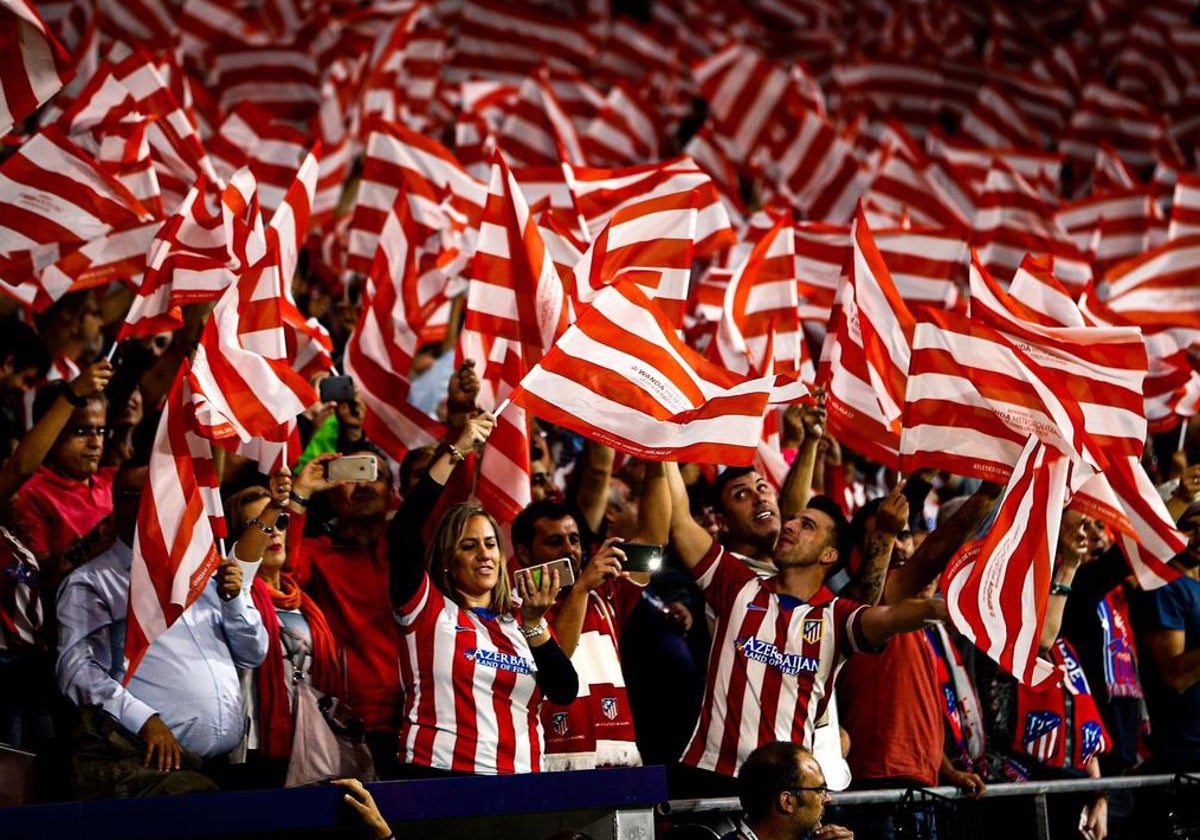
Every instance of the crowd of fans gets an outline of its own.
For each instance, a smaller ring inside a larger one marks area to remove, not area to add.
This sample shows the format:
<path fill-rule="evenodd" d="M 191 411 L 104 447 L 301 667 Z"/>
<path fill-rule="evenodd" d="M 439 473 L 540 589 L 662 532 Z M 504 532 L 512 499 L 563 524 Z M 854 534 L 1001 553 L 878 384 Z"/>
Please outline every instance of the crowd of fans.
<path fill-rule="evenodd" d="M 955 633 L 938 592 L 938 574 L 994 510 L 1001 488 L 927 470 L 898 481 L 828 437 L 820 396 L 783 414 L 783 454 L 792 466 L 779 491 L 754 468 L 640 461 L 541 423 L 533 436 L 534 502 L 506 529 L 470 496 L 472 474 L 496 419 L 475 402 L 480 382 L 469 361 L 445 385 L 446 441 L 393 463 L 363 435 L 359 399 L 318 405 L 300 419 L 306 451 L 299 465 L 269 477 L 233 454 L 221 465 L 230 553 L 193 605 L 160 636 L 127 682 L 123 650 L 134 532 L 162 389 L 190 345 L 187 330 L 158 341 L 122 344 L 113 364 L 101 357 L 110 330 L 95 292 L 68 295 L 46 312 L 40 332 L 13 320 L 0 333 L 6 459 L 0 477 L 4 500 L 0 742 L 39 754 L 43 798 L 125 796 L 282 785 L 295 773 L 295 750 L 306 749 L 296 686 L 306 682 L 359 722 L 379 779 L 667 764 L 673 795 L 734 795 L 738 770 L 755 748 L 780 740 L 815 750 L 830 787 L 889 788 L 951 784 L 978 798 L 992 782 L 1200 770 L 1200 652 L 1200 491 L 1188 442 L 1159 480 L 1190 544 L 1172 563 L 1181 578 L 1154 592 L 1140 592 L 1104 521 L 1065 511 L 1039 649 L 1065 678 L 1051 690 L 1031 691 Z M 1073 800 L 1055 818 L 1094 837 L 1121 836 L 1138 803 L 1115 792 Z M 376 462 L 372 480 L 331 480 L 328 465 L 351 455 Z M 661 567 L 626 569 L 629 543 L 665 545 Z M 857 830 L 873 837 L 890 815 L 867 813 Z"/>

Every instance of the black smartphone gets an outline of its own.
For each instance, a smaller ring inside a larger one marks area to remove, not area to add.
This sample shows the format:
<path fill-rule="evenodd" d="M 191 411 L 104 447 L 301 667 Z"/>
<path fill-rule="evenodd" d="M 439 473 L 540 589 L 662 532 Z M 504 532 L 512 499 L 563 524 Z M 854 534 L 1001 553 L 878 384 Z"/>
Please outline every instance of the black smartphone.
<path fill-rule="evenodd" d="M 655 572 L 662 566 L 663 552 L 663 546 L 658 544 L 631 542 L 622 542 L 617 545 L 624 553 L 626 558 L 621 564 L 623 571 L 651 573 Z"/>
<path fill-rule="evenodd" d="M 353 377 L 347 376 L 330 376 L 321 380 L 318 385 L 319 397 L 322 402 L 355 402 L 355 389 Z"/>

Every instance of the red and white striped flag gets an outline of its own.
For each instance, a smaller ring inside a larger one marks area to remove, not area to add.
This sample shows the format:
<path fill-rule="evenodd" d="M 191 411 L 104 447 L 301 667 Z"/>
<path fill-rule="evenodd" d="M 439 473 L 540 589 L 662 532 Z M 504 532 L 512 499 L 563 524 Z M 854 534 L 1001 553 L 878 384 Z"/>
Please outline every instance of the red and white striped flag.
<path fill-rule="evenodd" d="M 166 400 L 150 456 L 148 486 L 142 498 L 134 540 L 124 655 L 126 669 L 125 680 L 129 681 L 149 646 L 198 598 L 219 564 L 213 522 L 222 513 L 211 443 L 195 432 L 193 398 L 188 383 L 188 366 L 185 361 Z"/>
<path fill-rule="evenodd" d="M 49 31 L 33 3 L 28 0 L 0 0 L 0 136 L 5 135 L 60 90 L 74 75 L 71 59 L 63 47 Z"/>
<path fill-rule="evenodd" d="M 656 312 L 649 299 L 631 279 L 626 279 L 606 288 L 521 382 L 511 398 L 538 417 L 573 430 L 630 455 L 655 460 L 673 460 L 740 465 L 753 463 L 762 433 L 763 416 L 769 404 L 798 401 L 808 392 L 792 380 L 778 387 L 775 375 L 752 378 L 739 376 L 705 360 L 678 337 L 673 325 Z"/>
<path fill-rule="evenodd" d="M 723 310 L 709 354 L 710 358 L 737 373 L 799 373 L 803 381 L 813 382 L 815 374 L 800 327 L 795 269 L 795 248 L 794 225 L 790 211 L 780 214 L 772 228 L 758 242 L 734 275 L 726 289 Z"/>
<path fill-rule="evenodd" d="M 98 257 L 97 272 L 104 271 L 103 264 L 139 270 L 136 255 L 130 260 L 129 248 L 117 242 L 107 253 L 104 239 L 115 232 L 136 230 L 153 221 L 152 214 L 121 184 L 55 126 L 48 126 L 25 142 L 12 156 L 0 164 L 0 264 L 4 278 L 0 290 L 39 311 L 58 299 L 93 264 L 90 257 Z M 67 256 L 90 244 L 93 249 L 75 269 L 45 271 Z"/>
<path fill-rule="evenodd" d="M 830 430 L 853 450 L 895 469 L 900 439 L 900 417 L 903 410 L 914 318 L 901 298 L 860 210 L 852 233 L 853 241 L 851 260 L 838 291 L 838 306 L 823 348 L 817 384 L 825 384 Z"/>
<path fill-rule="evenodd" d="M 564 278 L 577 309 L 590 304 L 601 289 L 615 281 L 623 273 L 634 271 L 655 284 L 644 289 L 670 321 L 680 326 L 690 289 L 691 270 L 697 235 L 699 196 L 697 191 L 661 195 L 649 194 L 640 200 L 627 203 L 613 214 L 610 221 Z"/>
<path fill-rule="evenodd" d="M 958 631 L 1023 684 L 1036 688 L 1047 684 L 1058 673 L 1052 664 L 1038 656 L 1038 648 L 1046 611 L 1068 477 L 1069 460 L 1031 435 L 1023 446 L 989 531 L 981 538 L 966 543 L 950 561 L 941 579 L 952 623 Z"/>
<path fill-rule="evenodd" d="M 354 332 L 347 343 L 343 362 L 346 373 L 354 378 L 366 405 L 364 428 L 368 436 L 399 462 L 409 449 L 435 442 L 441 437 L 438 424 L 406 402 L 411 386 L 407 375 L 419 344 L 420 312 L 412 312 L 408 295 L 402 289 L 412 289 L 417 279 L 416 228 L 409 202 L 401 198 L 391 209 L 382 229 L 375 258 L 364 289 L 361 313 Z"/>
<path fill-rule="evenodd" d="M 1090 475 L 1087 469 L 1077 469 L 1072 481 L 1074 493 L 1069 506 L 1110 525 L 1116 532 L 1118 540 L 1141 588 L 1148 591 L 1167 584 L 1178 577 L 1178 573 L 1168 565 L 1171 559 L 1186 547 L 1187 541 L 1175 528 L 1161 496 L 1137 458 L 1114 459 L 1104 470 Z"/>
<path fill-rule="evenodd" d="M 586 163 L 579 133 L 553 91 L 546 73 L 542 72 L 523 81 L 516 99 L 511 103 L 495 137 L 499 148 L 515 166 L 555 165 L 563 160 L 579 165 Z"/>
<path fill-rule="evenodd" d="M 499 152 L 494 159 L 488 201 L 481 224 L 478 244 L 471 267 L 463 332 L 460 336 L 459 351 L 462 359 L 474 359 L 480 371 L 482 403 L 497 406 L 567 328 L 567 300 L 563 284 L 518 185 Z M 504 410 L 497 419 L 497 429 L 488 442 L 482 458 L 476 492 L 488 500 L 494 513 L 508 521 L 529 502 L 530 450 L 527 421 L 520 407 L 517 411 Z"/>
<path fill-rule="evenodd" d="M 1019 302 L 1003 291 L 977 262 L 972 265 L 970 316 L 998 330 L 1043 368 L 1052 370 L 1070 384 L 1071 391 L 1060 398 L 1077 403 L 1084 419 L 1084 429 L 1096 453 L 1104 453 L 1105 458 L 1140 457 L 1147 432 L 1142 393 L 1147 366 L 1146 350 L 1140 332 L 1135 328 L 1087 326 L 1045 326 L 1023 320 Z"/>

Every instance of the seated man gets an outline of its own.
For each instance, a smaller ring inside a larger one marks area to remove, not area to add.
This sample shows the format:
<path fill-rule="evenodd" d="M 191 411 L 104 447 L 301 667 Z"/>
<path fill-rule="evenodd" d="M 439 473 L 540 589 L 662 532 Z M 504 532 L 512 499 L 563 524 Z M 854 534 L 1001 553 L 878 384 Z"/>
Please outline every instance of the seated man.
<path fill-rule="evenodd" d="M 231 560 L 223 563 L 195 603 L 150 646 L 132 678 L 125 684 L 124 644 L 133 537 L 141 495 L 147 483 L 148 467 L 129 461 L 120 471 L 115 482 L 117 542 L 106 552 L 67 576 L 59 592 L 60 653 L 56 673 L 61 692 L 81 709 L 81 724 L 73 758 L 72 785 L 81 798 L 185 793 L 217 788 L 202 772 L 205 760 L 223 756 L 238 744 L 244 733 L 245 719 L 237 668 L 255 669 L 267 653 L 267 635 L 260 616 L 243 585 L 242 569 Z"/>
<path fill-rule="evenodd" d="M 726 836 L 723 840 L 801 840 L 808 838 L 853 840 L 854 834 L 843 827 L 822 824 L 825 808 L 830 802 L 829 789 L 820 766 L 813 754 L 798 744 L 787 742 L 771 742 L 755 749 L 747 758 L 738 775 L 738 796 L 743 812 L 736 831 Z"/>

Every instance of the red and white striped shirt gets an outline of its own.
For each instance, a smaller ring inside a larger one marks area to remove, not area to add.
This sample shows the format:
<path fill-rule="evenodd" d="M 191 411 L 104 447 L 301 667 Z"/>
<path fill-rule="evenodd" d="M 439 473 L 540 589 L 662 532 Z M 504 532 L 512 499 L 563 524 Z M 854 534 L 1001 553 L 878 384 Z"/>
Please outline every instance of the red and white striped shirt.
<path fill-rule="evenodd" d="M 516 621 L 508 614 L 489 619 L 444 597 L 425 574 L 416 594 L 395 613 L 400 627 L 400 671 L 404 706 L 399 738 L 399 755 L 402 762 L 452 771 L 485 775 L 540 772 L 545 740 L 538 716 L 543 694 L 536 684 L 536 664 Z"/>
<path fill-rule="evenodd" d="M 546 769 L 552 771 L 615 766 L 640 766 L 642 762 L 635 738 L 634 725 L 619 654 L 620 629 L 639 600 L 643 587 L 626 579 L 620 578 L 590 593 L 579 640 L 571 660 L 579 677 L 579 688 L 577 698 L 567 706 L 546 702 L 541 713 L 546 739 Z M 547 616 L 552 622 L 562 604 L 561 599 Z"/>
<path fill-rule="evenodd" d="M 697 726 L 681 760 L 684 764 L 733 777 L 753 749 L 772 740 L 791 741 L 812 748 L 815 722 L 824 714 L 835 678 L 849 655 L 869 646 L 861 633 L 861 614 L 867 606 L 820 592 L 810 603 L 776 592 L 776 577 L 762 579 L 717 543 L 692 571 L 709 604 L 715 609 L 718 619 L 708 666 L 705 694 Z"/>

